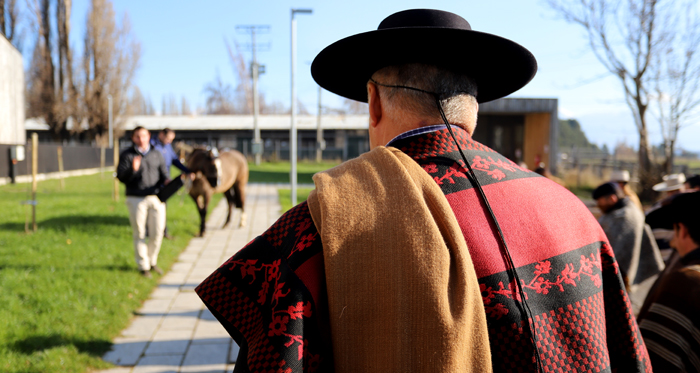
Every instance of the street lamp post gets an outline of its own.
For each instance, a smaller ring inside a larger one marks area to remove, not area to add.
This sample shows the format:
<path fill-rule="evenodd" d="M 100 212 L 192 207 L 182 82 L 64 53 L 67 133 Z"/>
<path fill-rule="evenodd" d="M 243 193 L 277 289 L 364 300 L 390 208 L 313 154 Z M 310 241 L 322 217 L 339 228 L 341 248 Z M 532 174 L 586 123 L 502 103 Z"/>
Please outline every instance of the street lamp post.
<path fill-rule="evenodd" d="M 295 15 L 296 13 L 305 14 L 312 14 L 312 9 L 291 9 L 291 116 L 290 139 L 290 162 L 291 166 L 290 173 L 291 195 L 291 202 L 293 206 L 297 204 L 297 141 L 296 118 L 296 113 L 297 109 L 296 102 L 296 89 L 295 85 L 296 63 L 296 26 Z"/>

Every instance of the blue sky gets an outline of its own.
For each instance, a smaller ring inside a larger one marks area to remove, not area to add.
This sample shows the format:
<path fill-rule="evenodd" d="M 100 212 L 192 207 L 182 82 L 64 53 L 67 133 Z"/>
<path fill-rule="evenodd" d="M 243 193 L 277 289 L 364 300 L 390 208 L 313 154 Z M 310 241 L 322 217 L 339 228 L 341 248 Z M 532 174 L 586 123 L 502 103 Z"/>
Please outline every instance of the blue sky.
<path fill-rule="evenodd" d="M 118 17 L 127 12 L 132 25 L 132 33 L 142 44 L 141 64 L 135 82 L 159 110 L 163 95 L 185 96 L 194 107 L 205 105 L 204 85 L 213 80 L 218 71 L 224 81 L 235 85 L 234 74 L 223 39 L 235 40 L 242 45 L 250 42 L 249 36 L 236 31 L 236 25 L 270 25 L 269 32 L 259 36 L 259 43 L 270 43 L 270 50 L 258 53 L 258 61 L 266 66 L 266 73 L 260 77 L 260 89 L 269 99 L 279 101 L 288 107 L 290 100 L 290 8 L 313 8 L 313 15 L 297 15 L 297 95 L 309 111 L 316 112 L 318 89 L 310 74 L 310 63 L 318 52 L 334 41 L 353 34 L 375 29 L 384 17 L 399 10 L 430 7 L 454 12 L 466 18 L 475 30 L 492 33 L 514 40 L 529 49 L 537 57 L 539 68 L 537 75 L 529 85 L 515 93 L 513 97 L 559 98 L 560 119 L 577 118 L 590 140 L 599 144 L 605 143 L 611 147 L 621 141 L 636 147 L 637 137 L 631 114 L 623 99 L 620 83 L 608 74 L 588 49 L 586 37 L 581 29 L 562 20 L 540 0 L 456 1 L 382 1 L 356 0 L 350 1 L 316 0 L 299 1 L 213 0 L 190 1 L 180 0 L 113 0 Z M 73 0 L 72 45 L 80 50 L 89 0 Z M 679 146 L 700 152 L 700 126 L 692 126 L 682 130 Z M 323 105 L 340 105 L 336 95 L 323 91 Z M 650 128 L 652 143 L 661 142 L 657 124 L 651 123 Z"/>

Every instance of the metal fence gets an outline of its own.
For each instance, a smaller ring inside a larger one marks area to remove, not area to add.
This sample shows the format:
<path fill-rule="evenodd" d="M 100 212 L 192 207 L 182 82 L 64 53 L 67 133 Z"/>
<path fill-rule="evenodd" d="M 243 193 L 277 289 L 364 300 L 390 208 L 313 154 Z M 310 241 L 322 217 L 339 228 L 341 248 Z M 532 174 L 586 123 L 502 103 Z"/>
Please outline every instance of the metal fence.
<path fill-rule="evenodd" d="M 608 180 L 612 171 L 617 170 L 627 170 L 635 181 L 638 177 L 638 163 L 636 159 L 620 158 L 613 154 L 608 154 L 600 150 L 588 149 L 562 149 L 557 166 L 558 176 L 564 177 L 567 184 L 579 186 L 588 185 L 595 185 Z M 684 164 L 676 164 L 672 169 L 672 173 L 683 173 L 687 175 L 700 174 L 700 168 L 691 168 Z"/>
<path fill-rule="evenodd" d="M 59 148 L 62 148 L 63 162 L 63 171 L 69 171 L 99 168 L 101 165 L 102 152 L 101 148 L 84 145 L 73 145 L 65 146 L 58 144 L 39 143 L 38 148 L 38 174 L 59 172 Z M 12 162 L 10 156 L 10 149 L 15 145 L 8 145 L 0 144 L 0 177 L 11 177 L 11 172 Z M 31 175 L 32 149 L 31 143 L 25 144 L 25 160 L 17 162 L 15 166 L 16 176 Z M 104 167 L 114 167 L 113 149 L 104 149 Z"/>

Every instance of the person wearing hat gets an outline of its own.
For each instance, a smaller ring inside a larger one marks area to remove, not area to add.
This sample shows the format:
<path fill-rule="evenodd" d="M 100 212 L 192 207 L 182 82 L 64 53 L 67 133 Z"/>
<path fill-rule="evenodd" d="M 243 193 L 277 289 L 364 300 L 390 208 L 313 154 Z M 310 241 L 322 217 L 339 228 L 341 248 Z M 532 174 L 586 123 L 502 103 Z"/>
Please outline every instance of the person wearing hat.
<path fill-rule="evenodd" d="M 669 174 L 662 177 L 663 181 L 653 186 L 652 189 L 657 192 L 665 192 L 665 197 L 671 196 L 675 194 L 684 192 L 685 186 L 686 178 L 684 174 Z"/>
<path fill-rule="evenodd" d="M 317 189 L 304 201 L 287 212 L 270 228 L 236 254 L 196 288 L 197 294 L 242 348 L 235 369 L 251 370 L 363 372 L 618 371 L 651 371 L 647 356 L 614 256 L 602 229 L 581 201 L 559 185 L 511 162 L 505 157 L 472 139 L 479 105 L 517 91 L 532 79 L 537 69 L 534 57 L 524 47 L 501 37 L 472 30 L 468 22 L 456 14 L 427 8 L 396 12 L 382 21 L 377 30 L 346 37 L 323 49 L 312 63 L 311 74 L 320 86 L 338 95 L 369 104 L 369 134 L 371 151 L 313 177 Z"/>
<path fill-rule="evenodd" d="M 606 235 L 613 250 L 623 278 L 627 287 L 635 313 L 639 311 L 646 295 L 647 287 L 637 285 L 649 280 L 649 286 L 664 267 L 664 263 L 650 227 L 645 224 L 645 216 L 625 194 L 617 182 L 608 182 L 599 186 L 593 191 L 592 196 L 602 213 L 598 221 Z"/>
<path fill-rule="evenodd" d="M 610 181 L 615 182 L 619 185 L 627 198 L 636 206 L 643 212 L 644 210 L 643 206 L 637 194 L 632 189 L 629 184 L 630 180 L 631 180 L 629 171 L 625 170 L 612 170 L 610 177 Z"/>
<path fill-rule="evenodd" d="M 684 183 L 684 190 L 687 192 L 693 192 L 700 191 L 700 175 L 695 175 L 688 177 Z"/>
<path fill-rule="evenodd" d="M 656 184 L 651 188 L 655 191 L 660 193 L 660 197 L 658 201 L 649 208 L 646 212 L 647 216 L 661 207 L 668 204 L 679 194 L 685 192 L 686 178 L 684 174 L 670 174 L 663 176 L 661 183 Z M 647 222 L 652 228 L 657 244 L 664 256 L 667 262 L 677 259 L 674 251 L 670 246 L 670 241 L 673 234 L 672 230 L 661 228 L 655 218 L 652 223 Z"/>
<path fill-rule="evenodd" d="M 670 203 L 654 212 L 663 218 L 658 220 L 666 222 L 665 228 L 674 230 L 671 245 L 680 256 L 679 263 L 662 274 L 650 292 L 638 317 L 638 322 L 648 349 L 654 370 L 660 372 L 700 372 L 700 340 L 698 336 L 700 328 L 700 219 L 697 214 L 700 209 L 700 192 L 678 194 Z"/>

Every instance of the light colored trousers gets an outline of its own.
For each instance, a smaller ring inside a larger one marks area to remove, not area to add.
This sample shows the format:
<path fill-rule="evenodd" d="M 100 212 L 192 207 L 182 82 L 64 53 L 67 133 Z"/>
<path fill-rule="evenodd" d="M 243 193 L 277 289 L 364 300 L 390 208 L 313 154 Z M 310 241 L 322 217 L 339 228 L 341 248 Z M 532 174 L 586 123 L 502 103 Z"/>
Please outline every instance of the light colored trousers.
<path fill-rule="evenodd" d="M 126 201 L 129 211 L 129 216 L 133 234 L 133 239 L 136 262 L 140 270 L 147 271 L 157 264 L 157 260 L 163 238 L 166 219 L 166 215 L 165 204 L 154 195 L 143 197 L 127 196 Z M 149 236 L 148 245 L 146 242 L 146 227 L 147 223 Z"/>

